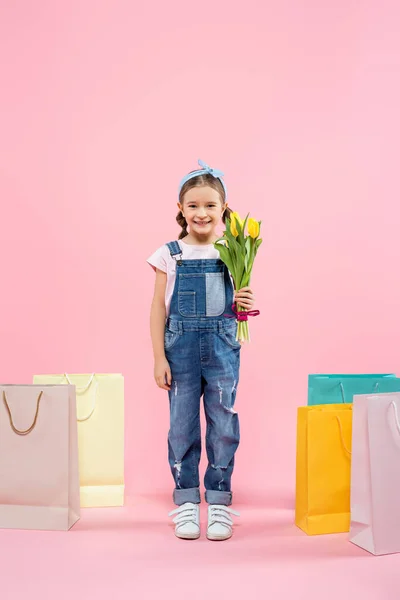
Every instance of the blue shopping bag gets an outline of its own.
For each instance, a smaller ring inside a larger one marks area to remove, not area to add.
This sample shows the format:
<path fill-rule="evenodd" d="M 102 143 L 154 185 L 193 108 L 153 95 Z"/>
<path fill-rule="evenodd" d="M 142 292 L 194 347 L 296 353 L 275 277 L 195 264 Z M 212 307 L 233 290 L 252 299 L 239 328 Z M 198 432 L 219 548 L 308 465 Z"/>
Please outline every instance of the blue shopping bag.
<path fill-rule="evenodd" d="M 353 403 L 353 395 L 379 393 L 400 392 L 400 378 L 397 378 L 395 374 L 310 374 L 308 377 L 308 406 L 328 404 Z"/>

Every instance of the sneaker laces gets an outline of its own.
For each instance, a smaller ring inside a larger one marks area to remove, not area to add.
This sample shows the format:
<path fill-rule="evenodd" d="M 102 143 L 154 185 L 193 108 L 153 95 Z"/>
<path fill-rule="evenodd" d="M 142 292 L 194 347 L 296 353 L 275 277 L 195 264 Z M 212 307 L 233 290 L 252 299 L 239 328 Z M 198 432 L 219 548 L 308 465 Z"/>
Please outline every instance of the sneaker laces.
<path fill-rule="evenodd" d="M 239 512 L 235 511 L 224 505 L 209 505 L 209 511 L 208 528 L 215 524 L 221 524 L 231 528 L 233 524 L 233 521 L 230 515 L 240 516 Z"/>
<path fill-rule="evenodd" d="M 197 520 L 197 510 L 198 512 L 197 504 L 185 503 L 169 513 L 168 516 L 176 515 L 172 521 L 178 526 L 188 523 L 193 523 L 198 525 Z"/>

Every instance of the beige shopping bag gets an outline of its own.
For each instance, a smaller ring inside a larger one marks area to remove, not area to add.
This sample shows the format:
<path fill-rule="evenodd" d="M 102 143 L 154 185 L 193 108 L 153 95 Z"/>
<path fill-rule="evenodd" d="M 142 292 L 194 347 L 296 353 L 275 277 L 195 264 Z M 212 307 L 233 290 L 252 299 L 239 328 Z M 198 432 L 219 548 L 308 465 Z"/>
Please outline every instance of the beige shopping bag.
<path fill-rule="evenodd" d="M 35 385 L 0 385 L 0 528 L 50 530 L 68 530 L 80 518 L 78 456 L 75 390 L 73 386 Z"/>
<path fill-rule="evenodd" d="M 34 375 L 34 383 L 71 384 L 76 386 L 77 404 L 78 436 L 80 484 L 80 497 L 81 507 L 101 507 L 122 506 L 124 502 L 124 380 L 122 374 L 59 374 L 57 375 Z"/>

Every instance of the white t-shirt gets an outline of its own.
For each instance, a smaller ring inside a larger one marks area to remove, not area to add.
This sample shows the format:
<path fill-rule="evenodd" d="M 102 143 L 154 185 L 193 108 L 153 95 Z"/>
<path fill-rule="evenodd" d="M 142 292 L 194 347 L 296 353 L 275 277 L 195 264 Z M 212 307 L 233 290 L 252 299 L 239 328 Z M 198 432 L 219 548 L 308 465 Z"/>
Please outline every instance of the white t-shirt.
<path fill-rule="evenodd" d="M 165 243 L 164 245 L 154 252 L 146 261 L 155 269 L 157 268 L 166 273 L 167 273 L 167 281 L 165 295 L 166 314 L 169 315 L 170 306 L 175 284 L 176 274 L 176 260 L 171 257 L 168 247 Z M 181 248 L 183 260 L 204 259 L 216 259 L 220 258 L 219 251 L 215 249 L 214 244 L 195 245 L 187 244 L 182 240 L 178 240 Z"/>

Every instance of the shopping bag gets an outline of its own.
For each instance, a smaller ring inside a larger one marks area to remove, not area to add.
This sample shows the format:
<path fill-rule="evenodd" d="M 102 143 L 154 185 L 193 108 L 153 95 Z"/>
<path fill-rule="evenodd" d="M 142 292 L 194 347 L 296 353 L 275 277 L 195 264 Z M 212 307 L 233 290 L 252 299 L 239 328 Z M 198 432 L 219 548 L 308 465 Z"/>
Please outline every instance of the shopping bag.
<path fill-rule="evenodd" d="M 308 405 L 352 403 L 353 394 L 365 394 L 395 392 L 400 392 L 400 379 L 393 374 L 311 374 L 308 378 Z"/>
<path fill-rule="evenodd" d="M 296 489 L 295 524 L 309 535 L 335 533 L 350 531 L 350 482 L 352 405 L 326 405 L 311 407 L 300 407 L 298 411 L 297 432 Z"/>
<path fill-rule="evenodd" d="M 124 380 L 121 374 L 60 374 L 56 375 L 34 375 L 34 383 L 43 383 L 72 384 L 76 386 L 77 402 L 78 436 L 81 507 L 101 507 L 122 506 L 124 502 Z"/>
<path fill-rule="evenodd" d="M 400 552 L 400 393 L 395 393 L 354 396 L 353 412 L 352 460 L 351 477 L 351 524 L 349 540 L 358 546 L 376 555 Z"/>
<path fill-rule="evenodd" d="M 23 385 L 0 385 L 0 528 L 48 530 L 69 530 L 80 517 L 78 458 L 75 390 L 73 386 Z"/>

